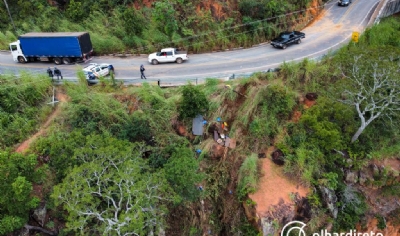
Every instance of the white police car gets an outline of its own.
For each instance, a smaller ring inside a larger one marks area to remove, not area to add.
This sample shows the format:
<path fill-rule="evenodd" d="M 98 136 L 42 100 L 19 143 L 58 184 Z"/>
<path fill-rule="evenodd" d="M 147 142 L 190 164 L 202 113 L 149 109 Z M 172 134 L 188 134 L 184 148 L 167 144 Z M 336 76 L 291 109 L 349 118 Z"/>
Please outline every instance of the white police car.
<path fill-rule="evenodd" d="M 88 74 L 88 72 L 92 72 L 96 77 L 106 76 L 110 74 L 111 71 L 114 72 L 114 68 L 111 64 L 101 63 L 103 64 L 91 63 L 89 65 L 84 68 L 83 69 L 84 72 L 87 72 L 84 74 Z"/>

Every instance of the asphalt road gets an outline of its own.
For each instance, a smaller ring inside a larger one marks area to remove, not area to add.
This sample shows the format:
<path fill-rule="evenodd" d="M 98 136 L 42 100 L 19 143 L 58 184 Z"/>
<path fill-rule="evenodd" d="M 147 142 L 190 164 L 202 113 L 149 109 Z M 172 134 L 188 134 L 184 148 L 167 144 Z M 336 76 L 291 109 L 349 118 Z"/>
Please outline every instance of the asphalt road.
<path fill-rule="evenodd" d="M 266 43 L 251 48 L 220 52 L 197 54 L 189 54 L 189 61 L 179 64 L 174 63 L 151 65 L 147 62 L 147 56 L 139 56 L 126 58 L 106 57 L 96 57 L 90 62 L 97 63 L 109 63 L 114 65 L 116 72 L 116 79 L 131 83 L 141 82 L 139 68 L 142 63 L 146 69 L 145 73 L 149 81 L 161 80 L 163 82 L 177 83 L 196 79 L 200 81 L 206 78 L 227 78 L 233 74 L 237 77 L 249 75 L 255 72 L 266 71 L 272 68 L 277 68 L 282 62 L 299 61 L 305 58 L 317 59 L 346 44 L 351 40 L 352 32 L 362 32 L 367 25 L 369 18 L 380 0 L 355 0 L 347 7 L 339 7 L 336 0 L 327 3 L 321 16 L 302 31 L 306 33 L 306 37 L 300 45 L 295 44 L 290 46 L 285 50 L 273 48 L 270 44 Z M 37 73 L 45 73 L 48 66 L 54 67 L 54 63 L 38 62 L 22 64 L 13 61 L 10 52 L 0 52 L 0 73 L 17 73 L 21 70 L 26 70 Z M 84 64 L 79 65 L 63 65 L 57 66 L 62 72 L 65 79 L 70 80 L 76 79 L 76 73 Z"/>

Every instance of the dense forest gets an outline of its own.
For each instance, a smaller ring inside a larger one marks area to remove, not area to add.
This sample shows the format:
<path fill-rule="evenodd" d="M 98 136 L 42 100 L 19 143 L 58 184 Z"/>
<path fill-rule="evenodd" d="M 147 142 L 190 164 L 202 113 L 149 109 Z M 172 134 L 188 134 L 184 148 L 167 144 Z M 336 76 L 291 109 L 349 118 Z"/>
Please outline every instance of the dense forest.
<path fill-rule="evenodd" d="M 15 40 L 21 34 L 29 32 L 55 32 L 86 31 L 90 32 L 95 51 L 99 54 L 116 53 L 147 53 L 168 46 L 182 48 L 193 53 L 205 51 L 225 49 L 235 47 L 247 47 L 271 39 L 284 29 L 300 29 L 312 20 L 323 7 L 323 0 L 285 0 L 281 1 L 269 0 L 245 0 L 235 1 L 231 0 L 203 1 L 165 0 L 160 1 L 106 0 L 95 1 L 89 0 L 45 0 L 25 1 L 20 0 L 16 1 L 0 1 L 0 49 L 8 49 L 8 43 Z M 8 3 L 8 9 L 4 3 Z"/>
<path fill-rule="evenodd" d="M 208 79 L 204 84 L 165 89 L 146 83 L 141 86 L 123 86 L 104 79 L 99 85 L 88 87 L 83 74 L 79 74 L 80 83 L 66 83 L 55 90 L 59 103 L 54 106 L 49 104 L 53 93 L 53 86 L 46 76 L 23 73 L 19 78 L 12 75 L 0 75 L 0 148 L 0 193 L 0 235 L 25 232 L 57 235 L 262 235 L 259 220 L 254 213 L 255 202 L 248 195 L 257 191 L 258 181 L 261 176 L 258 154 L 271 147 L 279 149 L 282 154 L 278 158 L 286 177 L 308 188 L 311 192 L 302 200 L 309 208 L 306 214 L 291 216 L 278 216 L 270 221 L 272 234 L 276 234 L 289 219 L 300 219 L 307 224 L 307 232 L 313 232 L 328 227 L 337 232 L 353 229 L 358 226 L 366 230 L 371 219 L 376 219 L 379 230 L 399 227 L 400 208 L 395 201 L 400 198 L 399 169 L 383 163 L 398 163 L 400 150 L 399 121 L 400 89 L 399 84 L 400 18 L 390 18 L 365 31 L 357 44 L 351 42 L 342 49 L 318 62 L 305 60 L 299 63 L 284 63 L 279 72 L 256 73 L 251 76 L 223 82 L 215 79 Z M 228 124 L 230 137 L 237 140 L 235 149 L 221 149 L 211 136 L 219 117 Z M 207 121 L 204 136 L 191 135 L 192 120 L 199 112 Z M 54 118 L 27 148 L 22 150 L 16 147 L 35 133 L 48 117 Z M 305 94 L 313 94 L 313 106 L 304 106 Z"/>

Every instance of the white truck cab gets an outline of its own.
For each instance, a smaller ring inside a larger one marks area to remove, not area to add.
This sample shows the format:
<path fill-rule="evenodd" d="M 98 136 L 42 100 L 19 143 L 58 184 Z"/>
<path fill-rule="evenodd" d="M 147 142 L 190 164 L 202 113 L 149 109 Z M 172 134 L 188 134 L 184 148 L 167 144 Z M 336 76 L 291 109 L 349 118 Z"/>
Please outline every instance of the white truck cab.
<path fill-rule="evenodd" d="M 27 61 L 27 60 L 23 54 L 20 44 L 20 42 L 19 40 L 15 42 L 9 44 L 10 50 L 12 54 L 13 59 L 16 63 L 17 62 L 23 63 Z"/>
<path fill-rule="evenodd" d="M 175 62 L 179 64 L 186 60 L 188 60 L 188 57 L 186 52 L 180 52 L 175 48 L 165 48 L 160 51 L 161 52 L 156 52 L 149 55 L 148 58 L 148 62 L 154 65 L 155 65 L 159 63 L 171 62 Z"/>

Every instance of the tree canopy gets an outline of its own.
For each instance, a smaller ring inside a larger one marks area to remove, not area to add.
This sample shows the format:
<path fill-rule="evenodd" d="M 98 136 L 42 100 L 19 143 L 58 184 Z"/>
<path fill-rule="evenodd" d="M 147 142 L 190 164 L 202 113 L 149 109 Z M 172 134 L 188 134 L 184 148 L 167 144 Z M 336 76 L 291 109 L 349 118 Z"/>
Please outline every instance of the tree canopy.
<path fill-rule="evenodd" d="M 2 195 L 0 199 L 0 234 L 4 235 L 22 227 L 28 220 L 29 211 L 37 206 L 39 202 L 38 198 L 31 195 L 33 181 L 34 182 L 40 181 L 42 177 L 42 171 L 44 167 L 40 169 L 36 169 L 37 160 L 35 155 L 24 156 L 18 153 L 10 153 L 1 151 L 0 154 L 0 174 L 1 178 L 0 185 L 0 191 Z"/>
<path fill-rule="evenodd" d="M 352 50 L 353 56 L 349 57 L 350 60 L 343 64 L 341 68 L 344 80 L 340 82 L 344 85 L 341 102 L 355 107 L 360 121 L 360 125 L 357 131 L 352 137 L 351 142 L 355 142 L 368 125 L 376 119 L 381 117 L 391 119 L 396 113 L 400 112 L 400 78 L 399 74 L 400 68 L 400 50 L 392 47 L 380 47 L 376 48 L 356 48 Z"/>
<path fill-rule="evenodd" d="M 71 170 L 62 183 L 54 187 L 52 197 L 57 205 L 62 205 L 68 211 L 67 228 L 76 232 L 86 235 L 95 233 L 115 235 L 146 235 L 157 232 L 165 228 L 165 216 L 167 212 L 165 204 L 174 200 L 173 194 L 162 172 L 149 173 L 147 164 L 141 157 L 143 153 L 143 147 L 112 138 L 100 139 L 99 145 L 92 145 L 84 147 L 80 153 L 76 154 L 76 158 L 82 159 L 83 164 L 75 167 Z M 124 148 L 118 144 L 123 144 Z"/>
<path fill-rule="evenodd" d="M 193 118 L 197 115 L 199 114 L 203 114 L 208 111 L 209 107 L 209 103 L 206 97 L 204 92 L 199 89 L 198 87 L 191 85 L 187 85 L 183 87 L 182 92 L 182 96 L 178 109 L 180 117 L 184 119 L 185 118 Z"/>

